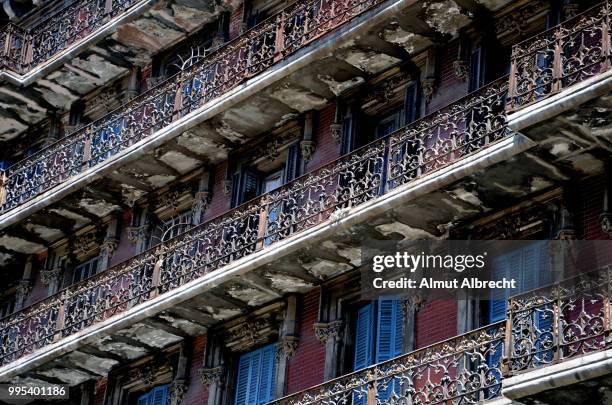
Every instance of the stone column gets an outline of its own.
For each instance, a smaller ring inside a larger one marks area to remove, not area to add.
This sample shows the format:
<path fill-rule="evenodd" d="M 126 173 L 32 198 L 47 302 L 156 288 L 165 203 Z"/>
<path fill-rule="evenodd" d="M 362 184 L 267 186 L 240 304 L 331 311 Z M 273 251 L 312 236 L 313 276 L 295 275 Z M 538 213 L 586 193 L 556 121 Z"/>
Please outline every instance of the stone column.
<path fill-rule="evenodd" d="M 292 295 L 286 298 L 287 306 L 285 313 L 285 318 L 283 322 L 279 336 L 279 342 L 277 343 L 276 360 L 275 397 L 278 398 L 284 397 L 287 380 L 288 361 L 296 353 L 299 342 L 299 338 L 297 332 L 297 295 Z"/>
<path fill-rule="evenodd" d="M 210 201 L 211 194 L 209 189 L 210 179 L 210 173 L 205 171 L 202 175 L 199 181 L 197 191 L 195 192 L 194 199 L 191 209 L 192 215 L 192 225 L 197 225 L 201 223 L 202 219 Z"/>
<path fill-rule="evenodd" d="M 404 329 L 403 352 L 406 353 L 416 350 L 416 336 L 415 332 L 416 328 L 416 315 L 422 306 L 423 301 L 421 297 L 416 296 L 408 298 L 402 300 L 401 305 L 404 317 Z"/>
<path fill-rule="evenodd" d="M 146 207 L 138 216 L 138 218 L 134 220 L 134 225 L 127 228 L 127 236 L 129 241 L 135 245 L 135 254 L 138 254 L 142 252 L 146 249 L 146 245 L 148 233 L 148 229 L 149 225 L 146 219 L 148 215 L 148 211 Z"/>
<path fill-rule="evenodd" d="M 334 321 L 322 323 L 316 323 L 314 326 L 316 338 L 325 346 L 325 358 L 324 381 L 326 381 L 336 377 L 336 371 L 338 370 L 341 346 L 344 338 L 344 321 L 340 320 L 334 320 Z"/>
<path fill-rule="evenodd" d="M 19 310 L 23 308 L 27 297 L 31 291 L 33 286 L 33 281 L 31 278 L 32 262 L 32 258 L 30 255 L 27 259 L 24 269 L 22 278 L 19 282 L 17 286 L 16 291 L 15 310 Z"/>
<path fill-rule="evenodd" d="M 168 399 L 168 405 L 180 405 L 189 387 L 189 382 L 187 377 L 191 354 L 190 346 L 192 342 L 189 340 L 182 344 L 177 366 L 176 373 L 174 379 L 170 385 Z"/>
<path fill-rule="evenodd" d="M 110 222 L 107 227 L 106 234 L 101 246 L 99 255 L 98 266 L 98 271 L 102 271 L 106 270 L 109 266 L 110 261 L 116 249 L 118 242 L 117 236 L 119 228 L 119 222 L 118 218 L 113 218 Z"/>
<path fill-rule="evenodd" d="M 303 132 L 303 138 L 300 143 L 300 147 L 302 162 L 303 166 L 301 172 L 304 173 L 305 171 L 305 166 L 312 158 L 316 149 L 316 143 L 313 139 L 314 112 L 310 111 L 305 114 L 305 118 Z"/>
<path fill-rule="evenodd" d="M 140 82 L 139 78 L 140 74 L 140 67 L 133 67 L 130 72 L 130 75 L 128 81 L 128 85 L 126 93 L 126 102 L 138 96 L 140 91 Z"/>
<path fill-rule="evenodd" d="M 204 365 L 199 371 L 200 379 L 204 387 L 208 389 L 208 405 L 217 405 L 223 403 L 224 393 L 224 381 L 227 377 L 227 372 L 225 365 L 224 349 L 223 344 L 220 338 L 208 335 L 206 347 L 206 352 L 204 360 Z"/>

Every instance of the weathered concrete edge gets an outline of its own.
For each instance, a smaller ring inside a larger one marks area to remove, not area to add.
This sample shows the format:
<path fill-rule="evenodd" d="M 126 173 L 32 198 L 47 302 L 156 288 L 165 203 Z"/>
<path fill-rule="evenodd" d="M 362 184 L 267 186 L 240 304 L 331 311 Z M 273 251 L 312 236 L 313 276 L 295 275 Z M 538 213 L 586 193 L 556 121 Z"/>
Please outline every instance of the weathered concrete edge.
<path fill-rule="evenodd" d="M 116 168 L 119 164 L 124 164 L 141 156 L 152 149 L 179 135 L 186 130 L 224 111 L 310 63 L 319 59 L 352 37 L 369 29 L 384 19 L 391 17 L 402 8 L 418 0 L 394 0 L 381 8 L 376 8 L 367 12 L 332 34 L 322 42 L 316 41 L 279 64 L 276 69 L 262 74 L 226 93 L 219 99 L 213 100 L 183 117 L 174 123 L 152 135 L 145 138 L 125 150 L 53 188 L 0 216 L 0 230 L 5 228 L 60 199 L 72 192 L 90 183 Z"/>
<path fill-rule="evenodd" d="M 512 399 L 519 399 L 548 390 L 577 383 L 583 381 L 595 378 L 612 373 L 612 348 L 604 351 L 590 354 L 580 357 L 531 371 L 506 379 L 502 380 L 502 394 L 506 397 Z"/>
<path fill-rule="evenodd" d="M 90 35 L 65 49 L 23 75 L 17 73 L 9 70 L 0 69 L 0 80 L 6 79 L 9 82 L 17 86 L 25 86 L 29 85 L 39 78 L 49 73 L 65 62 L 70 60 L 83 51 L 113 32 L 119 26 L 131 21 L 157 2 L 157 0 L 144 0 L 128 10 L 118 17 L 108 22 L 97 29 Z"/>
<path fill-rule="evenodd" d="M 590 100 L 612 91 L 612 69 L 611 69 L 561 91 L 557 94 L 520 110 L 509 115 L 507 119 L 509 127 L 515 131 L 520 131 L 525 128 L 554 117 L 580 105 Z"/>
<path fill-rule="evenodd" d="M 397 189 L 377 199 L 354 208 L 347 209 L 336 220 L 323 223 L 234 262 L 147 302 L 90 327 L 79 333 L 65 338 L 38 351 L 0 368 L 0 381 L 4 381 L 96 340 L 152 316 L 232 279 L 321 240 L 342 230 L 388 212 L 391 209 L 450 184 L 466 176 L 508 159 L 533 146 L 533 142 L 522 135 L 516 134 L 447 167 Z"/>

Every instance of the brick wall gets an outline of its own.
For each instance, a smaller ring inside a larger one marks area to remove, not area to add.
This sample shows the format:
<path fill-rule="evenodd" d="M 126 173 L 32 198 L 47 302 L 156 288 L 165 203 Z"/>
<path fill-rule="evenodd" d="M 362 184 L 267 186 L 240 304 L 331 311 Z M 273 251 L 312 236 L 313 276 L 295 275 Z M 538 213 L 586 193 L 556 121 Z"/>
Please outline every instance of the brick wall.
<path fill-rule="evenodd" d="M 189 378 L 190 382 L 188 390 L 182 402 L 183 405 L 199 405 L 206 404 L 208 400 L 208 389 L 201 383 L 199 375 L 199 370 L 202 366 L 205 352 L 207 338 L 205 334 L 195 338 L 193 343 L 192 352 L 192 357 L 191 366 L 189 372 Z"/>
<path fill-rule="evenodd" d="M 212 198 L 204 216 L 204 221 L 211 219 L 225 212 L 230 209 L 230 201 L 229 196 L 224 193 L 224 184 L 227 174 L 227 161 L 215 166 L 214 171 L 214 179 L 212 189 Z"/>
<path fill-rule="evenodd" d="M 96 382 L 94 388 L 94 394 L 93 405 L 103 405 L 105 397 L 107 384 L 107 379 L 103 378 L 97 381 Z"/>
<path fill-rule="evenodd" d="M 232 13 L 230 18 L 229 31 L 229 41 L 237 37 L 241 34 L 241 29 L 243 21 L 244 9 L 244 3 L 243 3 L 235 9 Z"/>
<path fill-rule="evenodd" d="M 603 175 L 589 178 L 582 181 L 579 186 L 578 208 L 579 213 L 576 219 L 579 239 L 600 240 L 606 240 L 611 238 L 601 230 L 600 221 L 600 216 L 603 210 L 603 204 L 605 184 L 605 178 Z"/>
<path fill-rule="evenodd" d="M 330 104 L 318 112 L 314 130 L 314 139 L 317 143 L 315 153 L 311 161 L 306 166 L 306 173 L 334 160 L 340 155 L 340 146 L 331 136 L 330 126 L 333 122 L 335 114 L 335 104 Z"/>
<path fill-rule="evenodd" d="M 439 64 L 439 78 L 438 85 L 431 103 L 427 106 L 426 111 L 427 115 L 449 104 L 468 92 L 468 82 L 459 80 L 454 73 L 453 62 L 457 60 L 459 41 L 454 41 L 441 48 L 437 55 L 440 59 Z"/>
<path fill-rule="evenodd" d="M 325 350 L 324 345 L 317 340 L 314 333 L 313 325 L 317 320 L 319 301 L 319 290 L 315 289 L 300 297 L 298 302 L 299 330 L 300 340 L 297 352 L 289 361 L 287 379 L 287 393 L 291 394 L 319 384 L 323 382 L 323 378 L 325 358 Z"/>
<path fill-rule="evenodd" d="M 417 312 L 416 319 L 416 347 L 421 348 L 455 336 L 457 331 L 456 327 L 457 323 L 457 302 L 449 300 L 433 300 L 427 303 Z"/>
<path fill-rule="evenodd" d="M 121 229 L 119 234 L 117 247 L 115 252 L 110 260 L 109 266 L 113 266 L 126 260 L 134 256 L 136 247 L 137 246 L 128 239 L 127 231 L 127 227 L 129 227 L 132 221 L 132 217 L 133 213 L 132 210 L 125 210 L 123 214 L 122 223 Z"/>

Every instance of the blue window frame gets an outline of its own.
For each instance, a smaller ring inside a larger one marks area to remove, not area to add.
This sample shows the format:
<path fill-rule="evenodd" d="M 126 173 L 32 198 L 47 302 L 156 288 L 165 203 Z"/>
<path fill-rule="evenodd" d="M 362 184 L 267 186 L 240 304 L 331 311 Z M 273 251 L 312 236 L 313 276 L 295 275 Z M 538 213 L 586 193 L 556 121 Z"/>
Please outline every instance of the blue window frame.
<path fill-rule="evenodd" d="M 239 360 L 236 388 L 235 405 L 255 405 L 266 404 L 274 399 L 275 371 L 275 359 L 276 345 L 272 344 L 242 355 Z"/>
<path fill-rule="evenodd" d="M 489 323 L 494 323 L 506 319 L 507 301 L 510 296 L 529 291 L 550 283 L 551 279 L 547 240 L 533 242 L 526 246 L 506 253 L 495 258 L 492 262 L 491 280 L 499 280 L 504 277 L 515 279 L 517 283 L 517 288 L 513 290 L 502 290 L 496 289 L 491 291 L 489 306 Z M 552 332 L 553 311 L 551 307 L 545 306 L 534 312 L 534 324 L 537 329 L 541 339 Z M 489 356 L 489 365 L 496 365 L 501 361 L 503 348 L 501 346 Z M 540 355 L 546 358 L 551 356 L 552 352 L 544 352 Z M 538 341 L 536 343 L 536 351 L 540 350 Z"/>
<path fill-rule="evenodd" d="M 354 370 L 360 370 L 373 364 L 385 361 L 403 354 L 403 339 L 404 335 L 403 314 L 399 300 L 391 298 L 383 298 L 372 302 L 358 310 L 357 314 L 355 340 Z M 378 392 L 378 401 L 387 401 L 393 392 L 398 392 L 400 387 L 399 381 L 393 381 L 388 386 L 387 391 Z M 360 390 L 354 394 L 353 404 L 365 404 L 365 392 Z"/>
<path fill-rule="evenodd" d="M 137 401 L 137 405 L 166 405 L 167 403 L 168 389 L 169 385 L 165 384 L 154 388 L 150 391 L 138 397 Z"/>

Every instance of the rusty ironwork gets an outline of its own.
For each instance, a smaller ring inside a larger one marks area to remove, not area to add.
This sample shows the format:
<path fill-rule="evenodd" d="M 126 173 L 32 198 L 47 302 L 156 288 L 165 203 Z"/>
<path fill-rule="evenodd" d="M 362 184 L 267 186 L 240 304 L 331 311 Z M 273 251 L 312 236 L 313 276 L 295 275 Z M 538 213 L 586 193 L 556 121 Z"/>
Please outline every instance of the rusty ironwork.
<path fill-rule="evenodd" d="M 516 110 L 547 98 L 571 86 L 589 79 L 610 69 L 612 55 L 610 37 L 612 28 L 611 23 L 612 2 L 608 0 L 597 6 L 547 31 L 514 46 L 512 51 L 510 77 L 510 98 L 509 109 Z"/>
<path fill-rule="evenodd" d="M 84 0 L 73 2 L 27 28 L 22 27 L 13 23 L 8 24 L 0 30 L 0 66 L 20 74 L 25 74 L 37 66 L 47 61 L 65 49 L 93 34 L 96 30 L 137 5 L 145 4 L 148 0 Z"/>
<path fill-rule="evenodd" d="M 176 288 L 239 259 L 312 227 L 340 219 L 350 208 L 362 205 L 421 176 L 429 174 L 485 148 L 511 134 L 504 125 L 505 119 L 503 102 L 506 98 L 506 81 L 494 83 L 458 101 L 443 110 L 361 148 L 291 182 L 158 245 L 129 260 L 70 287 L 0 321 L 0 364 L 5 364 L 59 339 L 76 333 L 91 325 Z M 448 128 L 432 137 L 431 130 L 436 127 Z M 478 124 L 473 123 L 474 111 L 479 111 Z M 92 160 L 98 156 L 94 142 Z M 420 159 L 412 160 L 414 154 Z"/>
<path fill-rule="evenodd" d="M 612 266 L 598 271 L 584 274 L 556 284 L 510 298 L 508 305 L 508 320 L 510 340 L 508 344 L 509 372 L 512 374 L 562 361 L 593 352 L 609 348 L 611 326 L 610 319 L 610 310 L 612 303 Z"/>
<path fill-rule="evenodd" d="M 297 50 L 346 23 L 362 13 L 383 2 L 383 0 L 312 0 L 293 4 L 211 53 L 184 70 L 96 121 L 75 131 L 62 139 L 12 166 L 7 169 L 6 198 L 0 208 L 0 212 L 6 212 L 114 156 L 209 102 L 219 97 L 248 79 L 264 71 Z"/>
<path fill-rule="evenodd" d="M 477 404 L 500 396 L 503 372 L 502 355 L 504 350 L 505 322 L 499 322 L 477 330 L 470 332 L 333 380 L 290 396 L 271 402 L 276 405 L 298 405 L 321 404 L 329 405 L 358 404 Z"/>

